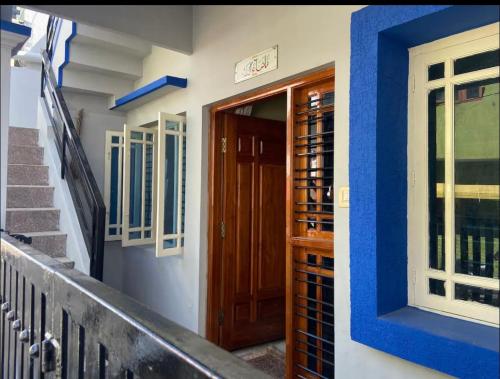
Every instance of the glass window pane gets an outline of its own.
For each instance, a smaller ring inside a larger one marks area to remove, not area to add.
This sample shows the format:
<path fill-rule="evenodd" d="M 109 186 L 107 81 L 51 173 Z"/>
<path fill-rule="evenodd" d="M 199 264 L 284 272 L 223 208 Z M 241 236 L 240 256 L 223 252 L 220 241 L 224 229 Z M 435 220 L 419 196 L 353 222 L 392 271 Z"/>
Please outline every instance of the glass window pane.
<path fill-rule="evenodd" d="M 119 142 L 120 137 L 118 136 L 112 136 L 112 141 L 110 142 L 118 144 Z"/>
<path fill-rule="evenodd" d="M 493 290 L 461 284 L 455 284 L 455 299 L 476 302 L 493 306 L 495 307 L 499 307 L 499 290 Z"/>
<path fill-rule="evenodd" d="M 153 145 L 149 144 L 145 144 L 146 151 L 145 174 L 145 226 L 151 226 L 152 216 L 153 208 L 152 210 L 153 192 L 153 156 Z"/>
<path fill-rule="evenodd" d="M 167 135 L 165 137 L 165 161 L 164 184 L 164 234 L 177 234 L 178 232 L 177 228 L 178 190 L 178 175 L 179 137 L 175 135 Z"/>
<path fill-rule="evenodd" d="M 429 202 L 429 267 L 434 269 L 445 270 L 444 241 L 445 241 L 444 232 L 444 130 L 445 126 L 444 121 L 444 88 L 439 88 L 429 92 L 428 99 L 428 160 Z"/>
<path fill-rule="evenodd" d="M 323 106 L 329 105 L 333 105 L 334 103 L 334 92 L 326 92 L 328 93 L 324 93 L 323 96 L 321 104 Z"/>
<path fill-rule="evenodd" d="M 152 142 L 153 140 L 153 134 L 149 133 L 146 133 L 146 141 L 148 141 Z"/>
<path fill-rule="evenodd" d="M 109 233 L 107 234 L 112 235 L 116 235 L 117 229 L 115 228 L 109 228 Z"/>
<path fill-rule="evenodd" d="M 110 190 L 109 218 L 109 224 L 117 224 L 117 217 L 118 195 L 118 178 L 119 156 L 119 147 L 112 147 L 111 152 L 111 167 Z"/>
<path fill-rule="evenodd" d="M 429 293 L 441 296 L 445 296 L 446 295 L 445 288 L 445 283 L 444 281 L 435 279 L 429 278 Z"/>
<path fill-rule="evenodd" d="M 170 130 L 179 131 L 179 122 L 173 121 L 166 121 L 166 125 L 165 126 L 166 130 Z"/>
<path fill-rule="evenodd" d="M 499 116 L 499 80 L 496 78 L 468 83 L 455 87 L 454 115 L 455 129 L 454 133 L 455 167 L 455 272 L 472 275 L 498 279 L 500 206 L 499 200 L 500 188 L 500 166 L 499 153 L 500 149 Z M 475 97 L 468 97 L 472 92 Z"/>
<path fill-rule="evenodd" d="M 445 68 L 444 61 L 440 63 L 434 64 L 429 66 L 428 69 L 428 81 L 445 78 L 444 77 L 444 72 Z"/>
<path fill-rule="evenodd" d="M 141 233 L 140 231 L 136 231 L 134 232 L 129 232 L 129 239 L 131 240 L 136 239 L 140 239 L 141 237 Z"/>
<path fill-rule="evenodd" d="M 454 61 L 454 74 L 457 75 L 465 73 L 498 66 L 499 64 L 499 49 L 495 50 L 477 54 L 470 56 L 458 59 Z"/>
<path fill-rule="evenodd" d="M 168 239 L 163 241 L 163 249 L 173 248 L 176 247 L 176 239 Z"/>
<path fill-rule="evenodd" d="M 147 230 L 145 231 L 144 232 L 144 238 L 151 238 L 151 230 Z"/>
<path fill-rule="evenodd" d="M 131 139 L 140 140 L 144 139 L 143 138 L 143 134 L 142 132 L 132 131 L 131 134 Z"/>
<path fill-rule="evenodd" d="M 130 149 L 130 186 L 129 190 L 130 195 L 129 210 L 129 227 L 136 227 L 141 226 L 142 200 L 142 175 L 143 145 L 138 143 L 132 143 Z"/>

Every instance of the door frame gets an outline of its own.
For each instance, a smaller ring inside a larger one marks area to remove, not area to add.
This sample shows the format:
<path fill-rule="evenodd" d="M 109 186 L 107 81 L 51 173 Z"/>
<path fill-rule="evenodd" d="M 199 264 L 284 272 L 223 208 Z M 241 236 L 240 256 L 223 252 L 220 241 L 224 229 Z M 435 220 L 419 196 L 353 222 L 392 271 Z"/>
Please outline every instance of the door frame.
<path fill-rule="evenodd" d="M 328 67 L 291 79 L 269 85 L 242 95 L 237 95 L 229 99 L 217 103 L 210 108 L 209 141 L 209 151 L 208 172 L 212 173 L 208 179 L 208 193 L 209 197 L 208 216 L 208 242 L 206 332 L 206 338 L 215 344 L 219 344 L 220 333 L 219 318 L 219 311 L 222 306 L 221 291 L 223 284 L 221 280 L 222 254 L 222 240 L 219 228 L 219 223 L 222 218 L 222 199 L 216 197 L 220 192 L 216 186 L 220 184 L 221 176 L 221 139 L 223 134 L 219 114 L 226 110 L 251 103 L 283 93 L 287 93 L 286 145 L 287 143 L 286 158 L 286 279 L 285 285 L 286 289 L 285 296 L 286 308 L 285 312 L 286 316 L 285 326 L 286 340 L 290 339 L 289 332 L 292 320 L 290 296 L 292 295 L 290 247 L 289 240 L 291 232 L 291 200 L 293 180 L 291 174 L 292 159 L 291 154 L 292 150 L 293 104 L 293 90 L 299 87 L 309 85 L 328 78 L 334 78 L 335 71 L 334 67 Z"/>

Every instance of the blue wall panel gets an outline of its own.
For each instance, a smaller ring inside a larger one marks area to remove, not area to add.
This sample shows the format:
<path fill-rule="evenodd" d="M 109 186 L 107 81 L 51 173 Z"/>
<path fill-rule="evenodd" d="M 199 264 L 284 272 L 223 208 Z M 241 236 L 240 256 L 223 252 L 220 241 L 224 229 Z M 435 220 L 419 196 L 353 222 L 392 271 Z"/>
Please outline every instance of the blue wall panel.
<path fill-rule="evenodd" d="M 422 311 L 407 306 L 407 138 L 408 48 L 450 35 L 498 21 L 499 6 L 370 6 L 352 14 L 351 27 L 350 130 L 350 255 L 351 277 L 351 336 L 354 340 L 405 359 L 457 376 L 467 378 L 489 378 L 498 376 L 499 329 Z"/>

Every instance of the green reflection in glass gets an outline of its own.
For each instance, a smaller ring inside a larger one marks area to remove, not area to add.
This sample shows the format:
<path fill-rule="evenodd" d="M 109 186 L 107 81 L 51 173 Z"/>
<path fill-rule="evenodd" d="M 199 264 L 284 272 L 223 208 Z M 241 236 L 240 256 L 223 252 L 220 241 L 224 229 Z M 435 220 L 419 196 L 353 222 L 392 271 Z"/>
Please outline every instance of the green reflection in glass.
<path fill-rule="evenodd" d="M 499 240 L 500 208 L 499 204 L 500 166 L 499 153 L 500 149 L 499 116 L 499 79 L 495 78 L 467 83 L 454 87 L 454 138 L 455 160 L 454 164 L 455 182 L 455 272 L 459 273 L 490 278 L 499 278 Z"/>

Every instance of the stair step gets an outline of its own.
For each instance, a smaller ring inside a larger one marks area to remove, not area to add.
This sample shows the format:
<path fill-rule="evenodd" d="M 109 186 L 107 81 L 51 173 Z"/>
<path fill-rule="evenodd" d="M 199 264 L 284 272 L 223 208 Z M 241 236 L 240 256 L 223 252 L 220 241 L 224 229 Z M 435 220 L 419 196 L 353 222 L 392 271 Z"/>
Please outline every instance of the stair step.
<path fill-rule="evenodd" d="M 65 265 L 67 268 L 72 269 L 73 269 L 75 265 L 74 261 L 73 261 L 66 257 L 59 257 L 54 259 Z"/>
<path fill-rule="evenodd" d="M 7 208 L 35 208 L 39 207 L 48 208 L 53 206 L 54 187 L 44 186 L 20 185 L 7 185 Z"/>
<path fill-rule="evenodd" d="M 113 52 L 117 52 L 128 55 L 143 58 L 151 53 L 151 44 L 139 38 L 125 35 L 121 33 L 94 26 L 79 24 L 78 27 L 77 34 L 72 41 L 72 44 L 85 44 L 94 46 Z"/>
<path fill-rule="evenodd" d="M 66 245 L 67 235 L 60 231 L 49 231 L 45 232 L 38 232 L 20 233 L 26 236 L 32 238 L 32 242 L 31 246 L 40 251 L 52 257 L 65 257 L 66 253 Z"/>
<path fill-rule="evenodd" d="M 25 233 L 50 231 L 59 229 L 59 220 L 60 210 L 55 208 L 6 208 L 6 229 L 12 233 L 19 233 L 23 232 Z"/>
<path fill-rule="evenodd" d="M 18 164 L 39 165 L 43 165 L 43 157 L 44 149 L 38 146 L 24 145 L 14 145 L 9 143 L 8 154 L 8 164 Z"/>
<path fill-rule="evenodd" d="M 49 180 L 48 166 L 40 165 L 12 164 L 8 164 L 7 185 L 49 185 Z"/>
<path fill-rule="evenodd" d="M 38 146 L 38 139 L 39 131 L 38 129 L 17 127 L 9 127 L 9 138 L 8 136 L 9 145 L 23 145 Z"/>

